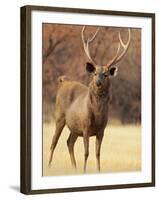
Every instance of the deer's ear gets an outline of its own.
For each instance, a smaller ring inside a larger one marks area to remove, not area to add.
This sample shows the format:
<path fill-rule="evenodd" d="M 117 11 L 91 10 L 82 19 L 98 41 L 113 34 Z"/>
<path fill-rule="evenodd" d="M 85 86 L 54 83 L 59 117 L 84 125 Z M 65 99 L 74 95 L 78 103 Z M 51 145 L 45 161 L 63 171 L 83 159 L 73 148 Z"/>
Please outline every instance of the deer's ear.
<path fill-rule="evenodd" d="M 117 74 L 118 68 L 116 67 L 112 67 L 111 69 L 110 67 L 109 74 L 112 76 L 116 76 Z"/>
<path fill-rule="evenodd" d="M 95 70 L 95 68 L 93 64 L 87 62 L 86 65 L 86 70 L 90 73 L 94 72 Z"/>

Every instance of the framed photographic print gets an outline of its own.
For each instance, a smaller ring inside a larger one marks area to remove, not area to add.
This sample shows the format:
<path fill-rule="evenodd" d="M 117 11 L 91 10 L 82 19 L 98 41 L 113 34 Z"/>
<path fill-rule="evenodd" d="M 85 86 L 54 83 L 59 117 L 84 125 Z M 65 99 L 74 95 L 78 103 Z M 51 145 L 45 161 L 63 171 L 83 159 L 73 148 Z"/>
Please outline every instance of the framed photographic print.
<path fill-rule="evenodd" d="M 155 14 L 115 11 L 81 9 L 34 6 L 23 6 L 21 10 L 21 193 L 29 194 L 82 191 L 151 186 L 155 186 Z"/>

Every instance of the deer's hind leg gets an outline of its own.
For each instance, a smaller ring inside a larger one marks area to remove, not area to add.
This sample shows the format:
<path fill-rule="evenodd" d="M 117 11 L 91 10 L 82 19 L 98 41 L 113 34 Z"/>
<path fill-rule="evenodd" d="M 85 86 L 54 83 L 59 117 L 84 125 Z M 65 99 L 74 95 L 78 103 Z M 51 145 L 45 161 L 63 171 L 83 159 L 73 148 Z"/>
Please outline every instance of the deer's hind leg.
<path fill-rule="evenodd" d="M 84 146 L 84 152 L 85 150 L 84 157 L 84 165 L 83 170 L 85 174 L 86 171 L 86 167 L 89 154 L 89 136 L 85 135 L 83 136 Z"/>
<path fill-rule="evenodd" d="M 74 145 L 77 139 L 78 135 L 71 133 L 70 132 L 69 138 L 68 136 L 67 144 L 70 156 L 71 162 L 74 168 L 76 168 L 76 162 L 74 152 Z"/>
<path fill-rule="evenodd" d="M 58 141 L 62 131 L 65 125 L 65 118 L 63 117 L 59 118 L 56 120 L 56 128 L 55 133 L 53 137 L 52 142 L 50 149 L 50 154 L 49 163 L 49 167 L 51 165 L 53 154 Z"/>

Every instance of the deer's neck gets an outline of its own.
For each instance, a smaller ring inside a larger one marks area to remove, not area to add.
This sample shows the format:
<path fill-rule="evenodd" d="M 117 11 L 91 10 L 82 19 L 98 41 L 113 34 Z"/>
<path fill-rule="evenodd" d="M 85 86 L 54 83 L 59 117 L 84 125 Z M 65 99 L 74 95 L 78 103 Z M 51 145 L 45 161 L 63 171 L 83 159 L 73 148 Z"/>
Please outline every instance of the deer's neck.
<path fill-rule="evenodd" d="M 108 82 L 106 86 L 104 88 L 100 89 L 100 90 L 94 87 L 92 83 L 89 86 L 89 99 L 90 105 L 93 111 L 98 112 L 102 112 L 106 109 L 108 109 L 108 106 L 110 97 L 109 93 L 110 87 L 110 82 Z"/>

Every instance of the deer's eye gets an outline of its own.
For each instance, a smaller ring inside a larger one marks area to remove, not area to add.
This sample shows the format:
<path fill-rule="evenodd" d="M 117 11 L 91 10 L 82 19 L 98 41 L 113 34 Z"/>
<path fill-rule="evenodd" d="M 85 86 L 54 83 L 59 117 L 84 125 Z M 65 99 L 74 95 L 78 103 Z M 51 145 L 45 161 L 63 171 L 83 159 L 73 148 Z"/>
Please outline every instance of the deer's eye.
<path fill-rule="evenodd" d="M 95 77 L 97 74 L 95 71 L 94 73 Z"/>

